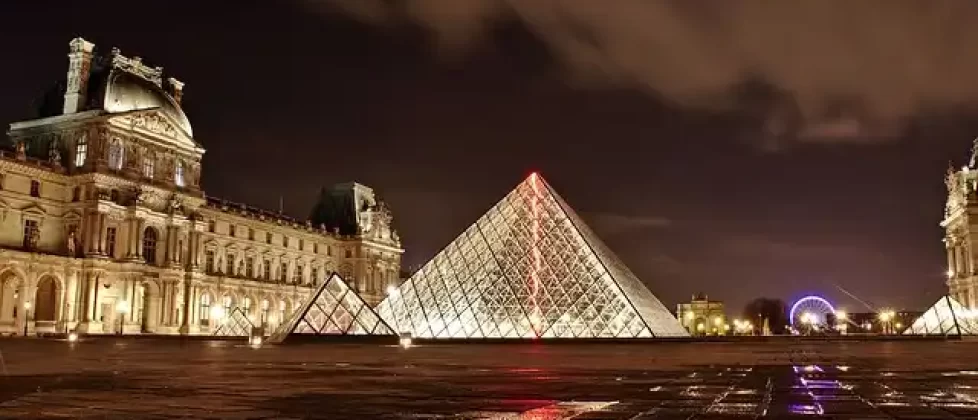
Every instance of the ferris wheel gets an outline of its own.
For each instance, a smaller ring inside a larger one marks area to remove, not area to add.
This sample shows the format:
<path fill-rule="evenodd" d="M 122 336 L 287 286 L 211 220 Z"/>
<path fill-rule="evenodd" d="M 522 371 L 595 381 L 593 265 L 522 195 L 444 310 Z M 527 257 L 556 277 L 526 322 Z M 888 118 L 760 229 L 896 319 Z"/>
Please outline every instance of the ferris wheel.
<path fill-rule="evenodd" d="M 836 314 L 835 308 L 824 298 L 818 296 L 811 295 L 802 298 L 796 301 L 789 312 L 789 319 L 792 327 L 798 329 L 805 327 L 826 326 L 828 322 L 828 316 Z"/>

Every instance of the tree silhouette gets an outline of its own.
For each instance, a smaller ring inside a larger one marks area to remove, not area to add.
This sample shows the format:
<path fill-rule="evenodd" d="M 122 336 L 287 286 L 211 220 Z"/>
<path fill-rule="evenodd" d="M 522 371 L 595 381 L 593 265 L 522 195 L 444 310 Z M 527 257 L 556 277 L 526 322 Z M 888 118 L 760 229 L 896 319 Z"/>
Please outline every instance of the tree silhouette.
<path fill-rule="evenodd" d="M 762 298 L 751 300 L 744 308 L 743 315 L 746 319 L 753 323 L 755 333 L 760 334 L 766 318 L 770 329 L 773 334 L 784 334 L 788 325 L 787 305 L 783 300 L 772 298 Z"/>

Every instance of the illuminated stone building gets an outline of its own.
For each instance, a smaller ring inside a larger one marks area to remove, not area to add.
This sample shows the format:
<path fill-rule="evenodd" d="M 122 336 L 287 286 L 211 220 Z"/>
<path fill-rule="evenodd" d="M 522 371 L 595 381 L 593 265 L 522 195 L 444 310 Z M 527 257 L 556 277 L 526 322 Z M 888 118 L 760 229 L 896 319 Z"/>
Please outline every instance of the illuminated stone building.
<path fill-rule="evenodd" d="M 947 254 L 947 283 L 950 296 L 958 302 L 971 309 L 978 309 L 978 276 L 976 276 L 976 243 L 978 232 L 978 197 L 975 192 L 978 188 L 978 170 L 975 165 L 978 152 L 978 139 L 976 139 L 968 164 L 959 169 L 949 168 L 945 178 L 948 194 L 943 219 L 940 224 L 945 230 L 944 244 Z"/>
<path fill-rule="evenodd" d="M 729 331 L 729 325 L 724 310 L 724 304 L 720 301 L 712 301 L 703 293 L 694 295 L 689 303 L 681 303 L 677 305 L 677 316 L 682 326 L 692 335 L 726 335 Z"/>
<path fill-rule="evenodd" d="M 184 84 L 173 78 L 164 78 L 162 68 L 146 66 L 139 57 L 124 57 L 117 48 L 100 55 L 93 44 L 79 38 L 71 41 L 66 82 L 57 85 L 40 102 L 37 118 L 11 124 L 8 133 L 15 149 L 0 155 L 0 334 L 47 333 L 71 331 L 93 334 L 208 334 L 214 331 L 217 317 L 233 308 L 242 309 L 255 324 L 273 327 L 333 272 L 338 273 L 371 304 L 377 304 L 387 287 L 398 282 L 401 251 L 400 240 L 391 227 L 391 213 L 368 186 L 344 183 L 330 190 L 330 195 L 346 209 L 302 222 L 281 214 L 205 196 L 200 178 L 204 150 L 181 107 Z"/>

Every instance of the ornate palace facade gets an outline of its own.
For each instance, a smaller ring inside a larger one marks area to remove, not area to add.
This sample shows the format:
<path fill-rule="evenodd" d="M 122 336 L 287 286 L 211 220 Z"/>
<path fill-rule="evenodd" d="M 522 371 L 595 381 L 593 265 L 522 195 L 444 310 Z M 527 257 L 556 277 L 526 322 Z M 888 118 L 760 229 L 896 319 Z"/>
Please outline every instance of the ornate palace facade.
<path fill-rule="evenodd" d="M 976 139 L 968 165 L 958 170 L 949 168 L 945 178 L 948 194 L 943 220 L 940 225 L 945 229 L 944 245 L 947 251 L 947 283 L 950 296 L 969 308 L 978 309 L 978 271 L 976 265 L 976 243 L 978 243 L 978 184 L 978 169 L 975 162 L 978 157 L 978 139 Z"/>
<path fill-rule="evenodd" d="M 180 105 L 184 84 L 173 78 L 164 79 L 162 69 L 146 66 L 139 57 L 124 57 L 117 48 L 102 56 L 91 43 L 79 38 L 70 43 L 68 78 L 44 97 L 36 119 L 11 124 L 8 134 L 16 149 L 0 154 L 0 333 L 63 332 L 71 330 L 91 334 L 210 334 L 216 326 L 215 318 L 235 307 L 244 310 L 256 325 L 276 326 L 332 272 L 340 273 L 370 305 L 379 302 L 388 286 L 397 284 L 402 250 L 388 209 L 368 187 L 354 183 L 338 185 L 323 193 L 332 199 L 316 206 L 318 217 L 304 223 L 283 215 L 205 196 L 199 181 L 204 148 L 194 138 L 192 128 Z"/>

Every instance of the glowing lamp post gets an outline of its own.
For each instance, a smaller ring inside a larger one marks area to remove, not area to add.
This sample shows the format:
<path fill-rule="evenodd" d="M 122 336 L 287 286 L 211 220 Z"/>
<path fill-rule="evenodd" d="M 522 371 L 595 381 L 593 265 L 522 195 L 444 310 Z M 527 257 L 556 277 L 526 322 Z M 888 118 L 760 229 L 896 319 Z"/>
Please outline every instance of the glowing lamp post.
<path fill-rule="evenodd" d="M 124 334 L 124 324 L 126 315 L 129 311 L 128 302 L 124 300 L 120 300 L 116 306 L 116 310 L 118 314 L 120 320 L 119 325 L 119 335 Z"/>
<path fill-rule="evenodd" d="M 892 333 L 890 322 L 894 319 L 895 315 L 894 311 L 889 310 L 885 310 L 879 313 L 879 318 L 882 324 L 884 334 Z"/>
<path fill-rule="evenodd" d="M 32 304 L 29 300 L 24 303 L 25 313 L 24 333 L 25 338 L 28 334 L 28 326 L 31 320 L 31 310 Z"/>
<path fill-rule="evenodd" d="M 848 320 L 848 316 L 846 311 L 842 310 L 837 310 L 835 314 L 836 316 L 837 324 L 836 328 L 842 335 L 847 333 Z"/>

